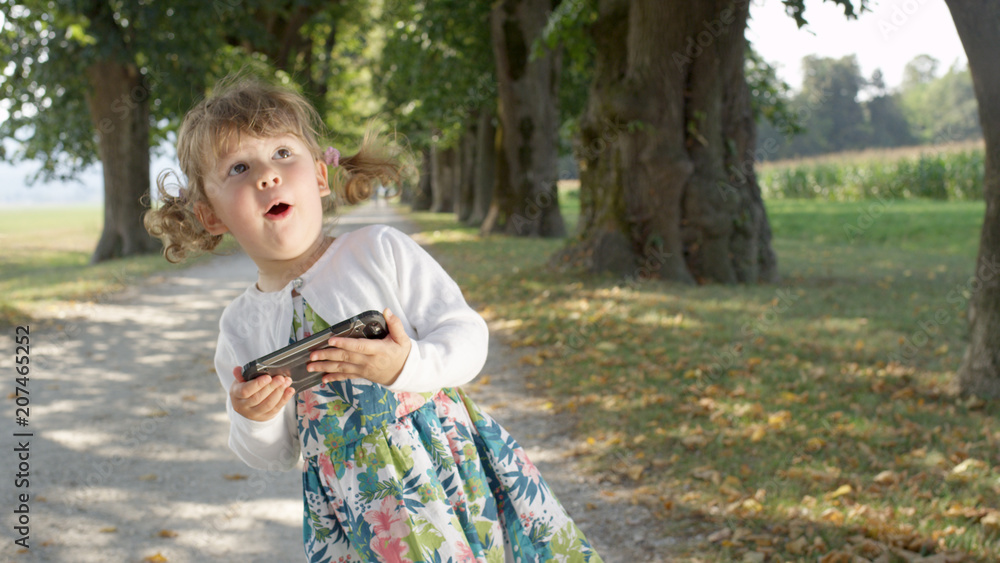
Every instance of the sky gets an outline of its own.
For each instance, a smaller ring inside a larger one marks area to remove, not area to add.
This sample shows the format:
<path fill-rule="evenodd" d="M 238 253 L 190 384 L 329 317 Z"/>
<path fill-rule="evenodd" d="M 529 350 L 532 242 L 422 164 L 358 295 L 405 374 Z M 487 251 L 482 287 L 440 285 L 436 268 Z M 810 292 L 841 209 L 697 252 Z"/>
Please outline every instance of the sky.
<path fill-rule="evenodd" d="M 794 89 L 799 89 L 802 81 L 801 60 L 807 55 L 836 58 L 856 53 L 863 77 L 869 78 L 875 69 L 881 69 L 887 87 L 891 89 L 900 86 L 905 65 L 920 54 L 927 54 L 938 60 L 941 74 L 956 62 L 964 68 L 967 64 L 967 59 L 944 0 L 877 0 L 871 3 L 871 11 L 862 14 L 855 20 L 847 20 L 841 8 L 830 1 L 806 0 L 805 18 L 810 24 L 801 30 L 796 27 L 794 19 L 786 15 L 781 0 L 753 0 L 750 11 L 751 17 L 746 36 L 765 60 L 778 66 L 778 75 Z"/>
<path fill-rule="evenodd" d="M 778 75 L 796 91 L 801 85 L 801 59 L 807 55 L 836 58 L 856 53 L 863 77 L 870 77 L 874 69 L 881 69 L 886 85 L 891 89 L 900 85 L 905 64 L 920 54 L 928 54 L 940 61 L 939 72 L 943 72 L 953 64 L 966 65 L 966 57 L 944 0 L 874 0 L 870 10 L 855 20 L 847 20 L 840 7 L 829 1 L 805 0 L 808 27 L 798 30 L 793 19 L 785 14 L 781 0 L 751 0 L 751 19 L 746 35 L 764 59 L 777 67 Z M 32 162 L 12 165 L 0 162 L 0 174 L 9 180 L 0 184 L 0 204 L 15 205 L 70 202 L 100 204 L 102 200 L 102 181 L 99 167 L 94 167 L 82 175 L 79 182 L 26 185 L 26 177 L 39 167 Z M 159 157 L 150 164 L 153 179 L 161 169 L 175 165 L 167 158 Z"/>

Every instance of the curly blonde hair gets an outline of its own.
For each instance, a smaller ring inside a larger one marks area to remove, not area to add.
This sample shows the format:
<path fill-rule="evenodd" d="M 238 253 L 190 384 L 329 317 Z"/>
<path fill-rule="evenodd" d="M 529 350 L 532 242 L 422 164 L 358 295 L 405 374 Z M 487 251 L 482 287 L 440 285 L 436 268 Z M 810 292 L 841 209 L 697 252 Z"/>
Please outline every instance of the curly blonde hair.
<path fill-rule="evenodd" d="M 188 255 L 213 251 L 222 240 L 222 235 L 214 235 L 205 230 L 193 210 L 196 203 L 211 205 L 205 190 L 205 175 L 232 143 L 239 143 L 241 135 L 263 138 L 290 134 L 299 138 L 317 160 L 324 158 L 318 139 L 323 124 L 315 109 L 297 92 L 248 78 L 232 77 L 219 82 L 214 93 L 197 104 L 186 114 L 178 134 L 177 155 L 181 172 L 186 180 L 186 186 L 174 171 L 166 170 L 157 177 L 157 187 L 161 204 L 146 212 L 144 222 L 149 233 L 163 242 L 165 258 L 172 263 L 182 262 Z M 378 183 L 389 184 L 398 181 L 403 167 L 402 152 L 397 145 L 384 143 L 375 123 L 370 123 L 356 154 L 341 159 L 338 167 L 332 168 L 329 175 L 332 193 L 348 205 L 368 199 Z M 168 187 L 177 187 L 177 196 L 168 192 Z M 336 204 L 329 201 L 325 205 L 332 208 Z"/>

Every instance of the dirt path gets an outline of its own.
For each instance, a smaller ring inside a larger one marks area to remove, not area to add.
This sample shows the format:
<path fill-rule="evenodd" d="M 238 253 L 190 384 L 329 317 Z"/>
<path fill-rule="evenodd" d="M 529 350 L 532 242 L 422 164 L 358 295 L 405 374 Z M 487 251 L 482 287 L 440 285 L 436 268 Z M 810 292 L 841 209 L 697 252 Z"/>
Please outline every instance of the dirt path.
<path fill-rule="evenodd" d="M 2 452 L 2 561 L 115 562 L 167 561 L 172 562 L 304 562 L 301 541 L 301 491 L 298 471 L 271 473 L 249 469 L 228 449 L 224 395 L 212 367 L 218 317 L 223 307 L 252 281 L 257 270 L 249 259 L 241 255 L 219 257 L 179 272 L 111 287 L 98 301 L 42 314 L 49 319 L 31 326 L 30 418 L 27 428 L 14 424 L 14 399 L 7 401 L 0 431 Z M 667 561 L 671 538 L 660 538 L 659 525 L 642 505 L 629 504 L 623 491 L 581 475 L 569 453 L 578 445 L 568 433 L 568 421 L 541 408 L 543 401 L 527 395 L 520 355 L 503 344 L 504 332 L 494 325 L 484 383 L 474 383 L 469 390 L 526 448 L 552 487 L 607 562 Z M 388 223 L 411 233 L 414 227 L 392 210 L 367 204 L 338 219 L 337 230 L 350 230 L 372 222 Z M 29 494 L 29 551 L 15 545 L 17 494 Z M 15 391 L 12 352 L 0 355 L 0 391 L 5 397 Z M 18 440 L 28 442 L 29 484 L 16 486 Z M 13 334 L 3 336 L 4 350 L 14 351 Z M 31 432 L 32 436 L 14 438 L 14 432 Z"/>

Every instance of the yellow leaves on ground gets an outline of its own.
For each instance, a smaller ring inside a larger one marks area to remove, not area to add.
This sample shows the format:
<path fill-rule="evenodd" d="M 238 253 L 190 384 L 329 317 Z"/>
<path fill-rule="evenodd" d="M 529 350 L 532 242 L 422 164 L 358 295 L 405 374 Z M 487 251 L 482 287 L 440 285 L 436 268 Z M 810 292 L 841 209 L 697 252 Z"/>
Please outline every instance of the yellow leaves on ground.
<path fill-rule="evenodd" d="M 842 496 L 850 494 L 854 491 L 850 484 L 842 485 L 835 490 L 828 493 L 824 495 L 825 500 L 830 500 L 838 498 Z"/>
<path fill-rule="evenodd" d="M 767 421 L 768 427 L 775 430 L 782 430 L 788 427 L 792 420 L 792 412 L 785 410 L 770 414 Z"/>
<path fill-rule="evenodd" d="M 143 560 L 144 563 L 165 563 L 169 560 L 159 552 L 153 555 L 145 557 Z"/>

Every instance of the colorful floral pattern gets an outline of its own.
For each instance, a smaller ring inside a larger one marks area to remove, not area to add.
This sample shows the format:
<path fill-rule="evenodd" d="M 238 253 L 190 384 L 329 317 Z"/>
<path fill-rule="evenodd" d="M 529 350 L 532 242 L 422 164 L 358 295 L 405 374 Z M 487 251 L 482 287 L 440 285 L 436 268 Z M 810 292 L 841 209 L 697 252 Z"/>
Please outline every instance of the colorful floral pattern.
<path fill-rule="evenodd" d="M 430 562 L 504 562 L 506 549 L 516 561 L 599 562 L 600 558 L 554 496 L 519 444 L 494 420 L 480 410 L 460 389 L 446 388 L 435 394 L 393 393 L 376 384 L 357 379 L 317 386 L 299 393 L 297 400 L 299 436 L 305 461 L 303 471 L 305 552 L 312 563 L 382 562 L 405 563 Z M 296 295 L 292 341 L 328 326 Z"/>

